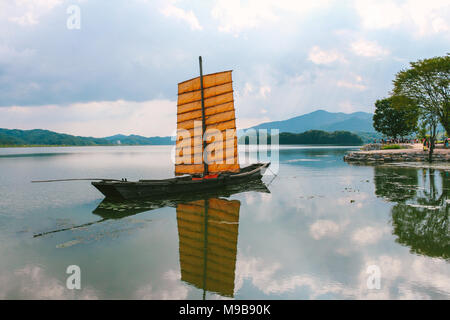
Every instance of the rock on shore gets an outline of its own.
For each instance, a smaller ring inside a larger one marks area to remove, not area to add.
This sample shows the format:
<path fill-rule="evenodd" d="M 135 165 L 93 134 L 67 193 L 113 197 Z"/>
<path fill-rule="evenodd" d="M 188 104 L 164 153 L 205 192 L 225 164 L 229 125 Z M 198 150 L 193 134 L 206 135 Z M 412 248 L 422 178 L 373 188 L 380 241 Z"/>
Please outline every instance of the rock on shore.
<path fill-rule="evenodd" d="M 389 150 L 372 152 L 370 151 L 363 151 L 351 152 L 344 156 L 344 161 L 349 162 L 378 162 L 382 163 L 393 162 L 423 162 L 428 161 L 428 152 L 412 150 L 405 151 L 395 150 L 398 152 L 393 152 Z M 446 161 L 450 161 L 450 153 L 437 152 L 433 154 L 432 160 L 442 162 Z"/>

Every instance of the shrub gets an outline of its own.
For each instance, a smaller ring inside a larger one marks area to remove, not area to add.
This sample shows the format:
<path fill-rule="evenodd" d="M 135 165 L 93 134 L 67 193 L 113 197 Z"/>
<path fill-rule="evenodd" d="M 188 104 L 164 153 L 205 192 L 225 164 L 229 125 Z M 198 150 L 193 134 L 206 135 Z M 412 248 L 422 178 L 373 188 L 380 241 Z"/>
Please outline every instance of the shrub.
<path fill-rule="evenodd" d="M 383 150 L 392 149 L 403 149 L 403 147 L 397 144 L 394 144 L 390 145 L 384 145 L 380 148 Z"/>

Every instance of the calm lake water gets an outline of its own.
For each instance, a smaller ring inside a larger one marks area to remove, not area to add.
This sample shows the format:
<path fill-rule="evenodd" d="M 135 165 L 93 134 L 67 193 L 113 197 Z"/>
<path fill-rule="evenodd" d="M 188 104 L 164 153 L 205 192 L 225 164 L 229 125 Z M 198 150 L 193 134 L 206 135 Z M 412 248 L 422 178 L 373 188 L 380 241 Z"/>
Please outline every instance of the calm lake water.
<path fill-rule="evenodd" d="M 282 147 L 279 152 L 278 176 L 266 175 L 263 179 L 267 188 L 250 186 L 242 192 L 198 197 L 179 202 L 138 201 L 123 203 L 102 203 L 103 197 L 88 181 L 32 184 L 30 180 L 68 178 L 99 177 L 136 179 L 173 177 L 173 166 L 170 157 L 171 146 L 139 146 L 129 147 L 14 148 L 0 150 L 0 298 L 161 299 L 365 299 L 400 299 L 413 298 L 450 299 L 450 243 L 449 218 L 450 196 L 450 167 L 427 168 L 388 166 L 362 166 L 350 165 L 342 161 L 343 155 L 353 148 L 313 147 Z M 81 290 L 66 289 L 67 268 L 71 264 L 81 268 Z M 379 270 L 379 290 L 376 279 Z"/>

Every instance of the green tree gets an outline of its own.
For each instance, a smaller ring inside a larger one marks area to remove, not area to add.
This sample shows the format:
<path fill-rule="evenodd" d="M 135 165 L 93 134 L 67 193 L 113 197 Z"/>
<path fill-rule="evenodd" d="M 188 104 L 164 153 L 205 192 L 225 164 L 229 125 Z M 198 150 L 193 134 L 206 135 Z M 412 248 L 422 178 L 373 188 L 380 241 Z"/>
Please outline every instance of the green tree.
<path fill-rule="evenodd" d="M 375 104 L 376 109 L 373 118 L 373 124 L 375 129 L 379 132 L 389 137 L 397 138 L 406 136 L 415 131 L 417 127 L 418 115 L 417 109 L 414 106 L 413 102 L 403 97 L 402 100 L 407 106 L 400 106 L 399 97 L 391 97 L 381 100 L 377 100 Z M 393 105 L 395 101 L 396 106 Z"/>
<path fill-rule="evenodd" d="M 416 136 L 418 139 L 422 139 L 427 138 L 427 131 L 428 133 L 426 122 L 422 121 L 418 127 Z"/>
<path fill-rule="evenodd" d="M 448 133 L 450 132 L 450 57 L 448 53 L 446 56 L 421 60 L 410 63 L 410 68 L 402 70 L 398 72 L 393 82 L 394 86 L 393 94 L 396 96 L 403 96 L 414 101 L 414 103 L 420 110 L 422 118 L 427 121 L 431 131 L 431 143 L 434 148 L 434 143 L 435 135 L 432 133 L 436 131 L 435 123 L 437 119 Z"/>

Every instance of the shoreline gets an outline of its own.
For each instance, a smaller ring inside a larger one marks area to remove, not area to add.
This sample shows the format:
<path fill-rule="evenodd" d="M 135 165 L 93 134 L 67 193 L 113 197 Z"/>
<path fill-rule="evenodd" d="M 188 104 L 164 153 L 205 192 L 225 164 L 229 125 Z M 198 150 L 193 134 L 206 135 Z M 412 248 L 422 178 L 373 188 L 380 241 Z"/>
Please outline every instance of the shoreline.
<path fill-rule="evenodd" d="M 107 145 L 109 144 L 101 145 L 0 145 L 0 149 L 3 148 L 37 148 L 42 147 L 40 148 L 47 147 L 112 147 L 135 146 L 175 146 L 175 142 L 174 144 L 120 144 L 115 144 Z M 279 144 L 278 146 L 306 146 L 329 147 L 349 147 L 354 148 L 361 147 L 361 145 L 334 144 Z M 240 146 L 260 146 L 257 144 L 237 144 Z M 270 144 L 267 145 L 271 146 Z"/>
<path fill-rule="evenodd" d="M 344 157 L 345 162 L 374 163 L 406 162 L 428 162 L 428 151 L 424 151 L 422 144 L 413 144 L 409 148 L 401 149 L 389 149 L 381 150 L 359 151 L 349 152 Z M 441 162 L 450 162 L 450 149 L 439 148 L 434 150 L 432 158 L 432 161 Z"/>

